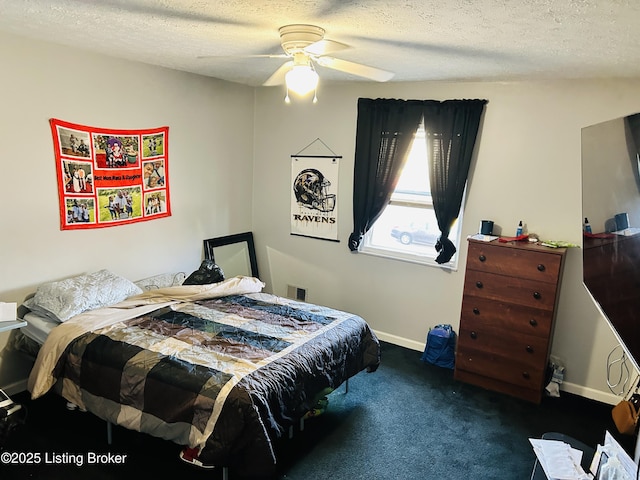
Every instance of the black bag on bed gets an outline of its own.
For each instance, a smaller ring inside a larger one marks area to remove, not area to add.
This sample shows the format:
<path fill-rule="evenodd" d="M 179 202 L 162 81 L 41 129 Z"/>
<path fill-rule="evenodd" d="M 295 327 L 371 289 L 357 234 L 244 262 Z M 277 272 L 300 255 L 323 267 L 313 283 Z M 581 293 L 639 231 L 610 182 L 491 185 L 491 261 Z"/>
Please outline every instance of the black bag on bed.
<path fill-rule="evenodd" d="M 429 330 L 425 349 L 421 359 L 424 362 L 432 364 L 441 367 L 453 369 L 455 364 L 455 356 L 456 334 L 451 325 L 447 324 L 440 324 Z"/>
<path fill-rule="evenodd" d="M 184 280 L 183 285 L 200 285 L 216 283 L 220 282 L 224 280 L 224 274 L 221 268 L 211 260 L 205 259 L 201 264 L 198 270 L 195 271 Z"/>

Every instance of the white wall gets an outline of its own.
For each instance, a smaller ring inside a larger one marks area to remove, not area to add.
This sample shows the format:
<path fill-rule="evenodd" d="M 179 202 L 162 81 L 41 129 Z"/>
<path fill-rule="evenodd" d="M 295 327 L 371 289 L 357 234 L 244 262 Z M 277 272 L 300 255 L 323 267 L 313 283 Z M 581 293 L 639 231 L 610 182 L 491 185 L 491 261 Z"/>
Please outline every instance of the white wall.
<path fill-rule="evenodd" d="M 2 187 L 0 191 L 0 222 L 2 229 L 0 256 L 0 301 L 19 302 L 40 283 L 106 267 L 132 280 L 167 271 L 194 271 L 203 256 L 202 242 L 204 238 L 251 230 L 254 89 L 198 76 L 114 59 L 0 34 L 0 62 L 3 72 L 0 78 L 0 163 L 2 170 Z M 58 199 L 53 144 L 49 122 L 50 117 L 81 124 L 109 128 L 142 128 L 169 125 L 169 182 L 173 215 L 168 218 L 123 226 L 81 231 L 61 231 L 59 227 Z M 25 376 L 25 367 L 5 350 L 0 355 L 0 387 L 9 388 Z M 0 333 L 0 350 L 8 339 L 9 333 Z"/>
<path fill-rule="evenodd" d="M 514 234 L 519 219 L 544 239 L 581 243 L 581 129 L 585 126 L 640 111 L 640 80 L 614 81 L 475 83 L 347 84 L 320 87 L 318 104 L 284 103 L 281 89 L 260 89 L 257 93 L 256 118 L 255 157 L 254 221 L 261 272 L 276 293 L 284 295 L 289 284 L 308 288 L 308 300 L 360 314 L 385 339 L 419 350 L 423 348 L 428 328 L 438 323 L 451 323 L 458 330 L 467 246 L 463 241 L 457 272 L 348 252 L 347 240 L 352 228 L 352 174 L 358 97 L 437 99 L 481 98 L 488 100 L 479 138 L 477 159 L 472 167 L 463 225 L 463 236 L 476 233 L 480 219 L 490 218 L 508 235 Z M 616 402 L 606 384 L 606 357 L 617 342 L 582 286 L 581 249 L 573 248 L 567 256 L 552 351 L 566 365 L 565 390 L 612 403 Z M 339 243 L 289 235 L 290 157 L 318 137 L 336 154 L 341 155 L 339 195 Z"/>

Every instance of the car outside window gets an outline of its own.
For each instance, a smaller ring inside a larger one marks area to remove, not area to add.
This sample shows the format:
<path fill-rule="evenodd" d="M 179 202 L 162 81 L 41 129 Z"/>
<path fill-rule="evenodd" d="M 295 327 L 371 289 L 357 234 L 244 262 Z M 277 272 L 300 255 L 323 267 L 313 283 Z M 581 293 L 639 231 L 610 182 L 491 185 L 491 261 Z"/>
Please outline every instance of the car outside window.
<path fill-rule="evenodd" d="M 456 254 L 446 266 L 440 265 L 435 262 L 438 252 L 434 249 L 440 234 L 434 210 L 430 191 L 428 162 L 424 128 L 420 127 L 415 136 L 408 158 L 390 202 L 373 226 L 365 235 L 360 251 L 363 253 L 418 263 L 454 269 L 458 267 Z M 459 243 L 462 208 L 460 214 L 450 233 L 449 237 L 459 251 Z"/>

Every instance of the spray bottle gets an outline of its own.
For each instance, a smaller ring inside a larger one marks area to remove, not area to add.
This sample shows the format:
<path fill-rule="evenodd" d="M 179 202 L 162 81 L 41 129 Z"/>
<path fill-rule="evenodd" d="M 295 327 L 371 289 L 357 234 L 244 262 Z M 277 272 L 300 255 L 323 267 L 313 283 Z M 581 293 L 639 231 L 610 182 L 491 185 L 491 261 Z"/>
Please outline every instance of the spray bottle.
<path fill-rule="evenodd" d="M 516 233 L 516 237 L 517 237 L 523 234 L 523 224 L 521 220 L 520 220 L 518 225 L 517 228 Z"/>

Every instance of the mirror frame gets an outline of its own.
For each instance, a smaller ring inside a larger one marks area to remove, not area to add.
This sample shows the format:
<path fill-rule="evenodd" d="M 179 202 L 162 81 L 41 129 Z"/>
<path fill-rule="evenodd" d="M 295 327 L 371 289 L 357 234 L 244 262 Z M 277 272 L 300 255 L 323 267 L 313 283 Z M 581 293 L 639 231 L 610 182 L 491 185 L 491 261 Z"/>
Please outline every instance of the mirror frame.
<path fill-rule="evenodd" d="M 214 248 L 239 243 L 246 242 L 249 258 L 252 277 L 259 278 L 256 254 L 253 233 L 251 232 L 244 232 L 242 233 L 234 234 L 225 236 L 207 239 L 203 240 L 205 259 L 215 261 Z"/>

